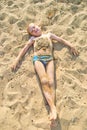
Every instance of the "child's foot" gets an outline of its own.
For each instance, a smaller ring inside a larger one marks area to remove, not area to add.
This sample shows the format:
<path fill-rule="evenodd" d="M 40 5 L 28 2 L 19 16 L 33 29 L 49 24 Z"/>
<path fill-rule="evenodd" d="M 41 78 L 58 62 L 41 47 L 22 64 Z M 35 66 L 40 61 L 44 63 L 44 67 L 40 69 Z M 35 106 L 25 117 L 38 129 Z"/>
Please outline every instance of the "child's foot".
<path fill-rule="evenodd" d="M 57 114 L 56 107 L 53 107 L 52 111 L 51 109 L 50 117 L 50 121 L 58 119 L 57 118 Z"/>

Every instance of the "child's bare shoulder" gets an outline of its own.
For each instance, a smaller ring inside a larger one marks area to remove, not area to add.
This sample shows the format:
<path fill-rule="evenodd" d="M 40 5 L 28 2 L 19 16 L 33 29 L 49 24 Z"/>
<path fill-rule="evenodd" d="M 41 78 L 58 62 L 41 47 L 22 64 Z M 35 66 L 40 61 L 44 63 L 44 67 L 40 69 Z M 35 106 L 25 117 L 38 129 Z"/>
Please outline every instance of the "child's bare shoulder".
<path fill-rule="evenodd" d="M 50 37 L 51 33 L 49 32 L 44 34 L 43 33 L 42 37 Z"/>
<path fill-rule="evenodd" d="M 50 32 L 49 32 L 47 34 L 50 38 L 52 33 Z"/>

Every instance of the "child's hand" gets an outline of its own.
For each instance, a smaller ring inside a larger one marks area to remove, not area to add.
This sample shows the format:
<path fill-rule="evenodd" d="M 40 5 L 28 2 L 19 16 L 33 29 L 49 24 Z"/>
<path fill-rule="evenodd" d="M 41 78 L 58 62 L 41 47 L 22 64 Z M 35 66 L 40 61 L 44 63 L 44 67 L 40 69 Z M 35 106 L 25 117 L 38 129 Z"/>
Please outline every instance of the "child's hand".
<path fill-rule="evenodd" d="M 11 67 L 12 71 L 15 71 L 18 66 L 18 64 L 19 64 L 17 60 L 16 60 Z"/>
<path fill-rule="evenodd" d="M 79 54 L 77 50 L 73 47 L 71 47 L 71 51 L 73 55 L 78 56 Z"/>

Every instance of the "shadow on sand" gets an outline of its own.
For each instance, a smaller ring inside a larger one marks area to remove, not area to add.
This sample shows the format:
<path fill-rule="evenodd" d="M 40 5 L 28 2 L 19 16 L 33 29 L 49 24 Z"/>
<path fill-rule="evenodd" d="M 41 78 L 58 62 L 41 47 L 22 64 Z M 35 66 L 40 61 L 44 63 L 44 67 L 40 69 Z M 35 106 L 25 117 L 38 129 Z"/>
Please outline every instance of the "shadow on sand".
<path fill-rule="evenodd" d="M 55 124 L 50 126 L 50 130 L 61 130 L 61 126 L 59 118 L 57 116 L 57 119 L 52 123 Z"/>

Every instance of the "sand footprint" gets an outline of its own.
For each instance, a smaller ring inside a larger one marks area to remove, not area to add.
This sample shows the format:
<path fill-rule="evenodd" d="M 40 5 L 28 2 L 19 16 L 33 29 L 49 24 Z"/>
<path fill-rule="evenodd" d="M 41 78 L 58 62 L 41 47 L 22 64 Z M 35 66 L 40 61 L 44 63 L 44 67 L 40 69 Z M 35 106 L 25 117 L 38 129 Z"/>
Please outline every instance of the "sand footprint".
<path fill-rule="evenodd" d="M 18 18 L 16 16 L 12 15 L 11 15 L 8 20 L 9 23 L 11 24 L 15 24 L 18 20 Z"/>
<path fill-rule="evenodd" d="M 23 104 L 28 101 L 29 97 L 27 89 L 22 87 L 17 83 L 14 83 L 17 81 L 12 81 L 8 83 L 4 90 L 4 96 L 5 98 L 3 103 L 5 104 L 3 105 L 10 106 L 16 105 L 22 103 Z"/>
<path fill-rule="evenodd" d="M 76 28 L 80 27 L 81 23 L 86 20 L 87 16 L 87 15 L 83 13 L 81 14 L 82 13 L 79 14 L 74 16 L 73 21 L 72 19 L 71 25 L 75 28 Z"/>
<path fill-rule="evenodd" d="M 4 21 L 8 15 L 7 13 L 3 12 L 0 14 L 0 21 Z"/>

